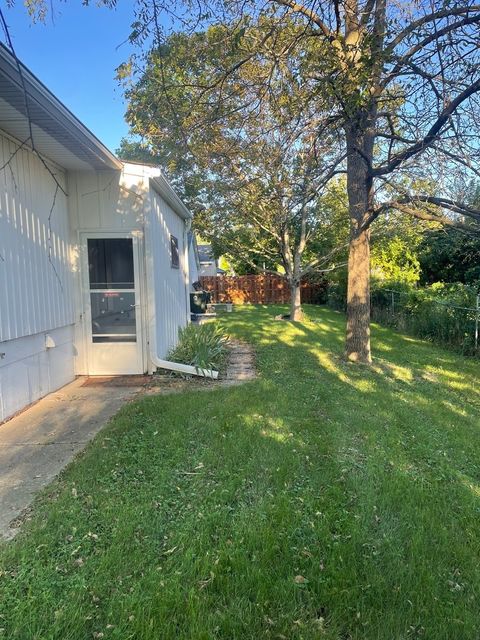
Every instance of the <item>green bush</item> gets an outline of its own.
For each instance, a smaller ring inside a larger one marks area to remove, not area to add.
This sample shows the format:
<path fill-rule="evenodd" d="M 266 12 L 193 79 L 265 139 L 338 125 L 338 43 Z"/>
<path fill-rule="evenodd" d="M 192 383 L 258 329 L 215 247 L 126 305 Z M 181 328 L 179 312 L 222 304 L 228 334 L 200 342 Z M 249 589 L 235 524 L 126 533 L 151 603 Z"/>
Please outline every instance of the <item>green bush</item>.
<path fill-rule="evenodd" d="M 435 283 L 427 287 L 420 288 L 409 286 L 404 282 L 386 282 L 372 280 L 371 299 L 371 316 L 373 321 L 442 345 L 449 346 L 466 355 L 480 355 L 475 349 L 475 312 L 477 291 L 475 287 L 459 283 Z M 346 281 L 340 280 L 329 285 L 327 306 L 342 311 L 346 311 Z"/>
<path fill-rule="evenodd" d="M 409 286 L 413 286 L 420 280 L 420 264 L 416 253 L 415 246 L 421 237 L 419 236 L 412 243 L 412 238 L 408 239 L 396 236 L 392 238 L 384 238 L 372 244 L 371 259 L 371 263 L 372 275 L 390 284 L 394 282 L 403 284 Z"/>
<path fill-rule="evenodd" d="M 474 345 L 476 293 L 475 289 L 460 283 L 435 283 L 428 287 L 404 289 L 396 288 L 373 288 L 372 293 L 372 319 L 378 322 L 436 343 L 452 347 L 464 354 L 475 355 L 475 343 Z"/>
<path fill-rule="evenodd" d="M 328 289 L 327 298 L 327 306 L 338 311 L 346 312 L 346 288 L 340 283 L 335 282 L 329 285 Z"/>
<path fill-rule="evenodd" d="M 327 306 L 336 310 L 346 312 L 347 286 L 347 270 L 342 270 L 336 273 L 336 277 L 329 282 L 327 292 Z"/>
<path fill-rule="evenodd" d="M 193 366 L 199 369 L 210 369 L 221 370 L 225 364 L 228 338 L 220 326 L 216 323 L 207 323 L 200 325 L 190 324 L 179 330 L 179 339 L 177 345 L 169 351 L 168 358 L 170 361 L 177 362 Z"/>

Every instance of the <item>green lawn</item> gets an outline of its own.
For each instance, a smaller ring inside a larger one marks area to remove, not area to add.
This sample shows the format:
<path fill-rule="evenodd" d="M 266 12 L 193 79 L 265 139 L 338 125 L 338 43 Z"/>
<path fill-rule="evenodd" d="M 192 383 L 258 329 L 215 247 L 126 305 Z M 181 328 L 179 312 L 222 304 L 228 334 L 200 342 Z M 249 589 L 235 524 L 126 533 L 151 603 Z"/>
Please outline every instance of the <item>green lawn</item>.
<path fill-rule="evenodd" d="M 260 378 L 242 386 L 143 399 L 124 408 L 88 449 L 37 502 L 34 517 L 17 540 L 0 547 L 0 637 L 44 640 L 103 639 L 134 640 L 294 639 L 471 640 L 480 638 L 480 402 L 479 363 L 379 327 L 373 327 L 374 365 L 371 369 L 342 362 L 344 316 L 326 309 L 309 307 L 304 325 L 273 321 L 280 307 L 243 308 L 222 319 L 232 334 L 254 343 Z"/>

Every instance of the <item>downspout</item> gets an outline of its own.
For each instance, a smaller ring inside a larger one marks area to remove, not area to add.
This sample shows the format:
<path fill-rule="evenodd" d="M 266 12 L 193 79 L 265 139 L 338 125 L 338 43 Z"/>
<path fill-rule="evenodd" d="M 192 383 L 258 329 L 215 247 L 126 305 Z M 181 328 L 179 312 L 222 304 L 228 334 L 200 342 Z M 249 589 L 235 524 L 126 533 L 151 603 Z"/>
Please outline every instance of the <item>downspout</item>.
<path fill-rule="evenodd" d="M 191 218 L 184 220 L 184 268 L 185 288 L 186 310 L 187 325 L 191 321 L 190 305 L 190 288 L 189 257 L 189 251 L 188 234 L 191 229 L 192 223 Z"/>
<path fill-rule="evenodd" d="M 218 371 L 209 369 L 202 369 L 202 368 L 161 359 L 151 350 L 150 356 L 152 362 L 156 367 L 173 371 L 214 379 L 218 379 Z"/>
<path fill-rule="evenodd" d="M 156 367 L 197 376 L 218 379 L 218 371 L 196 367 L 189 365 L 169 361 L 158 358 L 157 354 L 155 353 L 156 349 L 151 349 L 150 355 L 152 362 Z M 189 295 L 188 268 L 188 232 L 191 226 L 191 219 L 186 219 L 184 226 L 184 250 L 183 255 L 186 302 L 187 323 L 190 314 Z M 157 340 L 150 340 L 151 348 Z"/>
<path fill-rule="evenodd" d="M 200 368 L 159 358 L 156 352 L 156 326 L 149 323 L 149 355 L 151 363 L 157 368 L 164 369 L 181 373 L 214 379 L 218 379 L 218 371 Z M 146 271 L 147 281 L 147 285 L 151 292 L 154 290 L 153 273 L 153 249 L 150 236 L 151 232 L 151 220 L 149 220 L 149 224 L 145 225 L 145 245 L 147 257 Z M 145 212 L 147 219 L 152 216 L 152 208 L 150 202 L 150 210 Z M 155 319 L 155 312 L 151 317 Z M 151 197 L 149 193 L 149 201 Z"/>

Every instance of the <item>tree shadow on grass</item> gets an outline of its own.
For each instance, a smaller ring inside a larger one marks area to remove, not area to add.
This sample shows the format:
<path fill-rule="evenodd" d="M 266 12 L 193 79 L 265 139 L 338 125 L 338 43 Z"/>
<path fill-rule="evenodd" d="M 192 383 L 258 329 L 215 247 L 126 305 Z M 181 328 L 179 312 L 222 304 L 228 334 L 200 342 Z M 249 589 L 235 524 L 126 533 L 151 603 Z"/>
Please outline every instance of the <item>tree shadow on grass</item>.
<path fill-rule="evenodd" d="M 478 408 L 480 404 L 480 386 L 474 367 L 475 363 L 416 340 L 411 341 L 382 328 L 377 329 L 382 340 L 377 349 L 383 356 L 377 356 L 373 367 L 364 367 L 344 362 L 342 358 L 343 326 L 341 315 L 326 309 L 317 310 L 312 321 L 302 324 L 273 321 L 278 308 L 251 309 L 233 318 L 230 327 L 240 335 L 260 346 L 259 363 L 263 376 L 271 382 L 283 385 L 291 370 L 302 378 L 292 378 L 289 383 L 303 390 L 297 397 L 301 404 L 321 396 L 328 405 L 328 396 L 337 394 L 345 410 L 354 409 L 358 419 L 362 414 L 362 394 L 370 394 L 365 419 L 370 417 L 372 408 L 387 407 L 389 421 L 415 421 L 424 433 L 431 426 L 438 428 L 447 439 L 451 436 L 454 444 L 456 439 L 474 438 L 478 444 Z M 304 380 L 310 380 L 315 385 L 313 395 L 303 387 Z M 457 421 L 464 419 L 469 426 L 465 429 L 457 429 Z M 252 313 L 256 319 L 254 323 L 250 317 Z M 378 341 L 375 328 L 374 340 Z"/>
<path fill-rule="evenodd" d="M 479 610 L 474 595 L 480 586 L 478 529 L 480 444 L 474 405 L 465 406 L 458 390 L 450 386 L 463 372 L 455 359 L 438 379 L 421 377 L 432 369 L 422 347 L 412 343 L 406 356 L 399 337 L 378 333 L 387 347 L 377 368 L 353 366 L 342 361 L 343 322 L 334 312 L 315 311 L 304 325 L 275 321 L 279 308 L 256 308 L 228 314 L 222 320 L 235 336 L 255 343 L 260 378 L 242 386 L 172 396 L 148 397 L 124 408 L 81 458 L 57 481 L 55 501 L 39 501 L 36 517 L 23 538 L 6 550 L 4 564 L 9 578 L 4 585 L 5 626 L 13 638 L 15 629 L 28 630 L 22 637 L 91 637 L 113 624 L 117 638 L 336 638 L 407 638 L 421 632 L 423 638 L 474 637 Z"/>

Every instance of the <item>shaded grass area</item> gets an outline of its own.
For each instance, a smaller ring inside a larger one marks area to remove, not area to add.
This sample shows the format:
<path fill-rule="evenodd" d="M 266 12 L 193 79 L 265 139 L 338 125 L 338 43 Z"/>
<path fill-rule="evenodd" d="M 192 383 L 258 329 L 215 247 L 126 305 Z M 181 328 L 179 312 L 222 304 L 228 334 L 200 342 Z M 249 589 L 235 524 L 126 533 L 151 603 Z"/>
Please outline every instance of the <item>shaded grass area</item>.
<path fill-rule="evenodd" d="M 273 320 L 283 307 L 245 307 L 221 318 L 233 336 L 254 343 L 260 378 L 242 386 L 168 396 L 148 397 L 126 406 L 78 460 L 38 500 L 35 516 L 18 539 L 0 549 L 0 637 L 23 639 L 251 639 L 472 639 L 480 636 L 480 390 L 478 363 L 376 326 L 373 332 L 375 364 L 371 369 L 342 362 L 344 316 L 331 310 L 307 307 L 307 320 L 303 325 Z"/>

